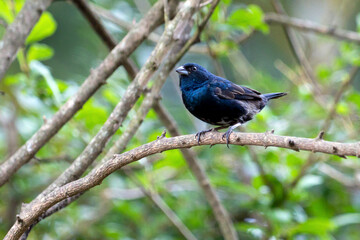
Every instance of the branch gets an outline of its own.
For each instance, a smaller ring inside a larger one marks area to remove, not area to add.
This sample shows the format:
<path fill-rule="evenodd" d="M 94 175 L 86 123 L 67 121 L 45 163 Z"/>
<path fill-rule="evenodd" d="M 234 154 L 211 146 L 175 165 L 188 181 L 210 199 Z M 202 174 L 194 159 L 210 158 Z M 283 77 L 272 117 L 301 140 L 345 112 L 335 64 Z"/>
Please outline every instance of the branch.
<path fill-rule="evenodd" d="M 134 182 L 147 197 L 151 199 L 151 200 L 166 216 L 179 231 L 187 240 L 195 240 L 197 239 L 181 220 L 176 214 L 166 203 L 161 197 L 158 193 L 148 190 L 133 176 L 132 171 L 128 170 L 124 170 L 125 174 Z"/>
<path fill-rule="evenodd" d="M 359 186 L 359 182 L 356 177 L 355 179 L 350 177 L 349 177 L 336 169 L 327 164 L 323 163 L 319 165 L 319 171 L 320 171 L 325 174 L 339 182 L 343 185 L 350 188 L 358 188 Z"/>
<path fill-rule="evenodd" d="M 123 20 L 114 15 L 112 12 L 92 3 L 90 3 L 90 6 L 91 10 L 101 17 L 113 23 L 126 30 L 127 31 L 132 31 L 130 30 L 134 28 L 134 25 L 133 24 Z M 153 32 L 148 35 L 148 39 L 155 43 L 158 42 L 161 36 Z"/>
<path fill-rule="evenodd" d="M 86 0 L 73 0 L 74 3 L 88 21 L 94 30 L 106 45 L 110 51 L 115 47 L 117 42 L 116 41 L 112 36 L 106 29 L 101 22 L 99 17 L 96 14 L 90 5 Z M 127 58 L 125 61 L 124 59 L 123 65 L 126 70 L 131 77 L 134 73 L 133 68 L 130 62 L 129 62 Z M 172 4 L 175 4 L 175 1 L 171 1 Z M 130 28 L 129 31 L 131 30 Z M 150 35 L 152 34 L 151 32 Z"/>
<path fill-rule="evenodd" d="M 336 93 L 334 99 L 327 116 L 324 122 L 322 127 L 322 131 L 327 132 L 330 127 L 331 121 L 334 117 L 336 113 L 336 108 L 343 94 L 351 84 L 354 80 L 356 75 L 358 72 L 360 68 L 357 66 L 353 66 L 349 73 L 347 77 L 342 83 L 339 89 Z"/>
<path fill-rule="evenodd" d="M 295 28 L 299 30 L 312 32 L 331 36 L 342 40 L 349 41 L 357 43 L 360 43 L 360 34 L 356 32 L 352 31 L 344 30 L 338 28 L 334 26 L 328 26 L 316 23 L 312 21 L 295 18 L 291 17 L 281 14 L 271 13 L 267 13 L 265 16 L 264 21 L 270 24 L 280 24 Z"/>
<path fill-rule="evenodd" d="M 334 100 L 328 112 L 328 114 L 321 128 L 322 129 L 317 138 L 318 140 L 322 140 L 323 138 L 324 133 L 330 128 L 331 122 L 333 120 L 336 113 L 336 108 L 343 94 L 353 81 L 360 68 L 357 66 L 353 66 L 348 76 L 342 83 L 339 90 L 337 91 L 335 95 Z M 292 188 L 295 187 L 302 177 L 306 174 L 307 170 L 311 167 L 313 163 L 317 161 L 317 160 L 312 152 L 308 157 L 306 161 L 302 166 L 299 173 L 295 178 L 289 185 L 288 188 Z"/>
<path fill-rule="evenodd" d="M 18 15 L 16 17 L 14 21 L 7 29 L 2 40 L 2 44 L 0 47 L 0 83 L 3 78 L 7 70 L 15 58 L 17 52 L 24 44 L 26 39 L 44 11 L 47 9 L 52 2 L 52 0 L 27 0 Z"/>
<path fill-rule="evenodd" d="M 24 231 L 46 210 L 58 202 L 64 199 L 88 190 L 100 184 L 108 175 L 126 165 L 150 155 L 173 149 L 179 149 L 190 148 L 194 146 L 198 146 L 197 140 L 194 134 L 189 135 L 160 139 L 143 145 L 119 155 L 115 155 L 108 161 L 95 168 L 86 176 L 82 178 L 55 189 L 47 195 L 36 199 L 31 203 L 24 205 L 16 221 L 5 237 L 6 240 L 19 238 Z M 270 147 L 279 147 L 299 151 L 301 150 L 346 156 L 360 156 L 360 143 L 341 143 L 321 140 L 288 136 L 281 136 L 265 133 L 232 133 L 230 137 L 230 143 L 237 145 L 252 145 Z M 217 132 L 211 132 L 202 137 L 201 145 L 205 145 L 226 144 L 226 140 L 222 138 L 223 133 Z"/>
<path fill-rule="evenodd" d="M 71 204 L 73 202 L 80 197 L 83 193 L 79 193 L 75 195 L 74 195 L 63 200 L 57 203 L 48 209 L 42 214 L 37 219 L 24 233 L 24 234 L 21 235 L 20 240 L 26 240 L 31 230 L 37 223 L 46 218 L 57 212 Z"/>
<path fill-rule="evenodd" d="M 286 25 L 283 26 L 283 27 L 292 51 L 293 51 L 295 57 L 300 64 L 307 79 L 311 83 L 313 92 L 314 93 L 314 97 L 321 96 L 321 92 L 322 92 L 317 80 L 314 74 L 311 66 L 307 59 L 305 54 L 301 46 L 300 42 L 295 33 L 295 32 Z M 272 0 L 271 2 L 276 12 L 280 13 L 280 14 L 284 15 L 286 14 L 284 9 L 279 0 Z"/>
<path fill-rule="evenodd" d="M 162 23 L 163 19 L 162 14 L 163 10 L 163 1 L 158 1 L 148 13 L 123 39 L 111 52 L 97 68 L 91 71 L 89 76 L 79 89 L 77 93 L 73 96 L 55 113 L 53 117 L 44 124 L 18 151 L 0 166 L 0 186 L 2 186 L 20 167 L 28 162 L 40 149 L 44 145 L 59 131 L 64 124 L 71 119 L 78 110 L 80 110 L 85 103 L 102 85 L 106 83 L 106 80 L 128 57 L 146 38 L 149 34 L 152 31 Z"/>
<path fill-rule="evenodd" d="M 94 4 L 91 4 L 91 9 L 95 12 L 101 17 L 111 22 L 128 31 L 135 27 L 132 24 L 121 19 L 116 16 L 109 11 L 101 7 Z M 206 50 L 203 46 L 197 45 L 193 45 L 189 51 L 196 53 L 203 54 L 207 54 Z M 159 42 L 160 36 L 154 32 L 153 32 L 149 34 L 148 39 L 149 40 L 155 43 Z M 245 37 L 246 36 L 242 36 L 239 40 L 242 41 L 241 39 Z M 163 1 L 165 0 L 160 0 Z"/>

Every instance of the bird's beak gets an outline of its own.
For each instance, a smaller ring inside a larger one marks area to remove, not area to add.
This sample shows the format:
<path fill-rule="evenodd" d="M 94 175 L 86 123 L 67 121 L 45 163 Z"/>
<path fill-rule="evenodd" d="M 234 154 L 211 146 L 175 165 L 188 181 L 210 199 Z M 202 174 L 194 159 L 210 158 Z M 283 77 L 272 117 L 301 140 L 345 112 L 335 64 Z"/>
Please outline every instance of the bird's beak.
<path fill-rule="evenodd" d="M 181 66 L 177 68 L 176 71 L 178 74 L 187 76 L 189 73 L 183 66 Z"/>

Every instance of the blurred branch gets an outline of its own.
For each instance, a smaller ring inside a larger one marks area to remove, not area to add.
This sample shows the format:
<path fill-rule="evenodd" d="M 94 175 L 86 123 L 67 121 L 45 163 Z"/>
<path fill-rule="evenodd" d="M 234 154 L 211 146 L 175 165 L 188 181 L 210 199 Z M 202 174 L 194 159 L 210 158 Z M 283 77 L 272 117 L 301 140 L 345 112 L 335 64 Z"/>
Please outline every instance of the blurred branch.
<path fill-rule="evenodd" d="M 359 69 L 359 67 L 357 66 L 353 66 L 348 75 L 346 79 L 344 80 L 343 81 L 339 89 L 336 93 L 333 101 L 331 106 L 330 107 L 328 114 L 324 122 L 322 127 L 322 131 L 327 132 L 330 127 L 331 121 L 335 116 L 337 106 L 341 98 L 344 93 L 354 80 L 357 73 L 358 73 Z"/>
<path fill-rule="evenodd" d="M 173 149 L 181 149 L 199 146 L 194 134 L 191 135 L 187 135 L 169 138 L 162 138 L 146 144 L 119 155 L 115 155 L 109 160 L 92 170 L 89 174 L 84 177 L 60 187 L 55 188 L 45 196 L 40 196 L 30 203 L 23 206 L 17 220 L 4 238 L 7 239 L 17 239 L 42 213 L 55 204 L 67 198 L 88 190 L 100 184 L 108 176 L 113 172 L 130 163 L 151 155 Z M 230 143 L 237 145 L 243 145 L 270 146 L 290 149 L 298 151 L 302 150 L 314 152 L 320 152 L 328 154 L 335 154 L 343 156 L 360 156 L 360 143 L 343 143 L 314 139 L 276 135 L 267 133 L 232 133 L 230 137 Z M 205 145 L 226 144 L 226 140 L 222 138 L 223 133 L 217 132 L 211 132 L 203 136 L 200 145 Z"/>
<path fill-rule="evenodd" d="M 158 1 L 148 13 L 123 39 L 110 53 L 96 69 L 92 70 L 89 76 L 84 82 L 75 95 L 70 98 L 54 115 L 51 119 L 50 119 L 13 155 L 6 161 L 0 165 L 0 186 L 2 186 L 20 167 L 28 162 L 37 152 L 44 145 L 71 119 L 78 110 L 80 110 L 85 103 L 102 85 L 106 83 L 106 79 L 111 75 L 146 38 L 148 34 L 162 23 L 163 19 L 162 15 L 163 9 L 162 1 Z"/>
<path fill-rule="evenodd" d="M 0 46 L 0 83 L 3 78 L 7 70 L 10 66 L 16 56 L 17 51 L 25 44 L 26 39 L 44 11 L 49 7 L 53 0 L 27 0 L 19 13 L 16 17 L 12 24 L 8 26 L 4 35 L 2 39 L 2 43 Z"/>
<path fill-rule="evenodd" d="M 101 17 L 113 23 L 126 30 L 127 31 L 129 31 L 134 28 L 134 24 L 130 23 L 119 18 L 112 13 L 111 12 L 111 11 L 105 9 L 99 6 L 92 3 L 88 4 L 90 5 L 91 10 L 97 14 Z M 148 39 L 154 42 L 158 42 L 161 36 L 153 32 L 148 35 Z"/>
<path fill-rule="evenodd" d="M 5 19 L 1 17 L 0 18 L 0 25 L 4 27 L 5 28 L 9 27 L 8 26 L 8 25 Z"/>
<path fill-rule="evenodd" d="M 307 78 L 311 84 L 312 86 L 313 94 L 315 98 L 319 98 L 321 96 L 322 92 L 322 91 L 314 74 L 311 66 L 301 46 L 301 44 L 294 31 L 291 29 L 286 25 L 283 26 L 287 38 L 291 48 L 297 60 L 300 64 Z M 286 15 L 285 11 L 279 0 L 272 0 L 271 2 L 276 12 L 282 14 L 282 15 Z"/>
<path fill-rule="evenodd" d="M 141 187 L 136 187 L 132 188 L 128 188 L 124 189 L 119 188 L 113 189 L 114 188 L 106 189 L 102 193 L 105 197 L 109 198 L 123 200 L 131 200 L 138 199 L 146 197 L 145 195 L 140 188 Z M 189 191 L 193 192 L 198 190 L 198 187 L 196 182 L 195 181 L 185 180 L 172 180 L 174 181 L 166 182 L 164 187 L 167 192 L 173 193 L 177 193 Z M 121 170 L 126 171 L 130 170 L 124 166 Z M 131 169 L 132 174 L 134 173 L 133 169 L 132 171 Z"/>
<path fill-rule="evenodd" d="M 345 175 L 336 169 L 327 164 L 323 163 L 319 166 L 319 170 L 325 174 L 339 182 L 343 185 L 347 187 L 359 187 L 359 182 L 355 179 L 353 179 Z"/>
<path fill-rule="evenodd" d="M 255 164 L 258 170 L 260 176 L 264 184 L 268 186 L 274 198 L 275 198 L 276 194 L 275 188 L 274 187 L 270 180 L 269 180 L 265 170 L 263 166 L 259 160 L 255 150 L 254 147 L 250 146 L 248 146 L 249 154 L 251 158 L 251 159 Z"/>
<path fill-rule="evenodd" d="M 7 156 L 11 156 L 17 149 L 19 145 L 19 132 L 16 126 L 17 113 L 17 109 L 14 105 L 10 106 L 14 109 L 14 112 L 8 115 L 10 116 L 6 117 L 4 117 L 0 112 L 0 123 L 4 130 L 6 136 L 7 150 Z"/>
<path fill-rule="evenodd" d="M 271 24 L 280 24 L 295 28 L 302 31 L 307 31 L 327 35 L 343 40 L 358 43 L 360 43 L 360 34 L 356 32 L 352 31 L 344 30 L 338 28 L 334 26 L 328 26 L 316 23 L 312 21 L 290 17 L 282 13 L 278 14 L 274 13 L 268 13 L 265 15 L 264 22 Z"/>
<path fill-rule="evenodd" d="M 148 190 L 142 185 L 142 183 L 135 178 L 130 170 L 124 170 L 125 174 L 135 183 L 148 198 L 152 200 L 152 201 L 167 217 L 172 223 L 187 240 L 195 240 L 197 239 L 186 226 L 176 214 L 166 203 L 161 197 L 158 193 Z"/>
<path fill-rule="evenodd" d="M 74 159 L 73 159 L 68 155 L 64 154 L 66 155 L 57 156 L 50 158 L 39 158 L 35 156 L 34 155 L 33 159 L 35 163 L 41 163 L 39 164 L 46 163 L 53 163 L 57 161 L 63 161 L 68 163 L 72 163 Z"/>
<path fill-rule="evenodd" d="M 335 116 L 337 106 L 343 94 L 353 81 L 354 80 L 356 75 L 359 70 L 359 66 L 353 66 L 349 73 L 347 77 L 342 83 L 340 87 L 340 88 L 335 95 L 332 105 L 331 105 L 322 127 L 320 128 L 322 129 L 318 137 L 320 141 L 323 137 L 324 133 L 329 130 L 331 123 Z M 289 188 L 291 188 L 295 187 L 301 178 L 306 174 L 307 170 L 311 167 L 313 163 L 317 161 L 317 160 L 312 152 L 308 157 L 305 163 L 306 164 L 303 164 L 299 173 L 294 180 L 290 183 Z"/>
<path fill-rule="evenodd" d="M 116 41 L 112 36 L 105 28 L 102 23 L 100 19 L 92 9 L 87 0 L 73 0 L 74 3 L 82 13 L 91 25 L 94 30 L 106 45 L 110 51 L 114 48 L 116 47 Z M 134 75 L 132 63 L 130 63 L 128 59 L 123 60 L 123 65 L 130 77 Z"/>
<path fill-rule="evenodd" d="M 94 4 L 91 4 L 91 8 L 94 11 L 100 16 L 105 19 L 106 19 L 111 22 L 128 31 L 129 31 L 133 28 L 134 28 L 133 24 L 127 22 L 115 16 L 114 14 L 107 10 L 101 7 Z M 190 49 L 189 51 L 202 54 L 206 54 L 207 52 L 206 47 L 203 46 L 193 45 Z M 159 41 L 160 37 L 161 36 L 157 34 L 153 32 L 149 34 L 148 39 L 153 42 L 156 43 Z M 243 37 L 244 36 L 239 37 L 242 39 Z M 163 1 L 165 0 L 160 0 Z"/>

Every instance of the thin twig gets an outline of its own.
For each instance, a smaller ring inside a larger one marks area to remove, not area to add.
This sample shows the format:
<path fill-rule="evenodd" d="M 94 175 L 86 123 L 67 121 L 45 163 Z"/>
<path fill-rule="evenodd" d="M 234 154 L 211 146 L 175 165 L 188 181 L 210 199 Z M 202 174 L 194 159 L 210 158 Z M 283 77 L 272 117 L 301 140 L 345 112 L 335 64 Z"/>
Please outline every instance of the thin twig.
<path fill-rule="evenodd" d="M 290 17 L 286 15 L 282 14 L 271 13 L 267 13 L 265 16 L 264 21 L 270 24 L 280 24 L 295 28 L 302 31 L 307 31 L 327 35 L 343 40 L 358 43 L 360 43 L 360 34 L 356 32 L 340 29 L 334 26 L 328 26 L 316 23 L 312 21 Z"/>
<path fill-rule="evenodd" d="M 300 64 L 306 76 L 310 83 L 311 83 L 314 97 L 318 97 L 322 95 L 322 91 L 315 76 L 313 72 L 313 70 L 301 46 L 300 42 L 295 33 L 295 32 L 286 25 L 283 26 L 287 38 L 295 57 Z M 285 11 L 279 0 L 272 0 L 271 2 L 273 6 L 275 9 L 275 11 L 283 15 L 286 15 Z"/>
<path fill-rule="evenodd" d="M 322 131 L 327 132 L 330 127 L 331 121 L 335 116 L 337 106 L 341 98 L 344 93 L 348 88 L 354 80 L 356 75 L 358 72 L 360 68 L 357 66 L 353 66 L 349 73 L 347 77 L 342 83 L 339 89 L 336 93 L 333 101 L 332 104 L 329 109 L 327 117 L 326 117 L 322 127 Z"/>
<path fill-rule="evenodd" d="M 119 26 L 127 31 L 129 31 L 135 27 L 134 24 L 130 23 L 119 18 L 109 11 L 99 6 L 92 3 L 90 3 L 90 9 L 101 17 Z M 148 39 L 155 43 L 158 42 L 161 36 L 153 32 L 152 32 L 148 35 Z"/>
<path fill-rule="evenodd" d="M 336 169 L 327 164 L 323 163 L 319 166 L 319 171 L 320 171 L 339 182 L 343 185 L 347 187 L 359 187 L 359 182 L 355 179 L 349 177 L 345 175 Z"/>
<path fill-rule="evenodd" d="M 350 71 L 347 78 L 343 81 L 340 87 L 340 88 L 335 95 L 334 100 L 330 108 L 321 128 L 322 129 L 320 133 L 322 133 L 322 134 L 321 138 L 317 137 L 316 139 L 318 140 L 322 140 L 323 134 L 330 128 L 331 122 L 334 118 L 336 112 L 336 108 L 342 96 L 346 90 L 354 80 L 356 75 L 359 70 L 359 66 L 354 66 Z M 307 170 L 313 165 L 313 163 L 317 161 L 313 153 L 310 153 L 305 163 L 301 168 L 301 169 L 299 173 L 295 178 L 289 185 L 288 188 L 294 188 L 302 177 L 306 174 Z"/>
<path fill-rule="evenodd" d="M 134 177 L 132 171 L 128 170 L 124 170 L 125 174 L 139 187 L 144 194 L 150 198 L 155 205 L 162 211 L 173 224 L 186 239 L 191 240 L 195 240 L 197 239 L 181 220 L 176 214 L 166 203 L 161 197 L 158 193 L 151 191 L 146 189 L 140 181 Z"/>

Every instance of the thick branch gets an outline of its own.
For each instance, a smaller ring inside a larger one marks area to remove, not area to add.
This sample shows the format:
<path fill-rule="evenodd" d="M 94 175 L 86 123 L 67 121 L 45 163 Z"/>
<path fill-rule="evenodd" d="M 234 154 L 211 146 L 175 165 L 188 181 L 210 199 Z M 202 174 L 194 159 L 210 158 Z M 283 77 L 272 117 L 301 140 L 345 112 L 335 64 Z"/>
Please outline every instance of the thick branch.
<path fill-rule="evenodd" d="M 322 34 L 328 35 L 342 40 L 355 42 L 356 43 L 360 43 L 360 34 L 356 32 L 345 30 L 340 29 L 334 26 L 328 26 L 316 23 L 312 21 L 301 19 L 285 16 L 287 15 L 271 13 L 267 13 L 265 16 L 264 21 L 270 24 L 280 24 L 295 28 L 299 30 L 312 32 Z"/>
<path fill-rule="evenodd" d="M 97 90 L 105 83 L 107 78 L 111 75 L 146 38 L 152 30 L 153 30 L 162 23 L 163 19 L 162 15 L 163 11 L 163 1 L 158 1 L 148 13 L 124 38 L 110 53 L 96 69 L 92 70 L 89 76 L 82 85 L 76 94 L 72 97 L 59 109 L 57 113 L 42 126 L 17 152 L 0 166 L 0 186 L 2 186 L 19 168 L 30 160 L 37 152 L 45 144 L 57 133 L 66 122 L 70 120 L 73 116 Z"/>
<path fill-rule="evenodd" d="M 8 27 L 4 36 L 2 40 L 3 42 L 0 48 L 0 82 L 3 78 L 7 70 L 15 58 L 17 52 L 24 44 L 26 39 L 44 11 L 48 8 L 52 1 L 53 0 L 27 0 L 19 13 L 12 24 Z"/>
<path fill-rule="evenodd" d="M 40 216 L 46 210 L 58 202 L 64 199 L 85 191 L 101 183 L 108 175 L 124 166 L 147 156 L 162 152 L 167 150 L 188 148 L 199 145 L 198 144 L 194 134 L 176 137 L 159 139 L 141 146 L 120 155 L 114 155 L 113 158 L 91 171 L 88 175 L 80 179 L 57 188 L 47 195 L 35 200 L 31 203 L 24 206 L 15 223 L 4 238 L 7 240 L 12 239 L 16 239 L 26 230 L 28 226 Z M 268 133 L 233 133 L 230 137 L 230 143 L 237 145 L 250 145 L 285 148 L 299 151 L 301 150 L 346 156 L 360 156 L 360 143 L 345 143 L 333 142 L 315 139 L 286 136 L 279 136 Z M 201 140 L 200 145 L 205 145 L 226 144 L 226 140 L 222 136 L 223 134 L 219 132 L 209 132 Z"/>

